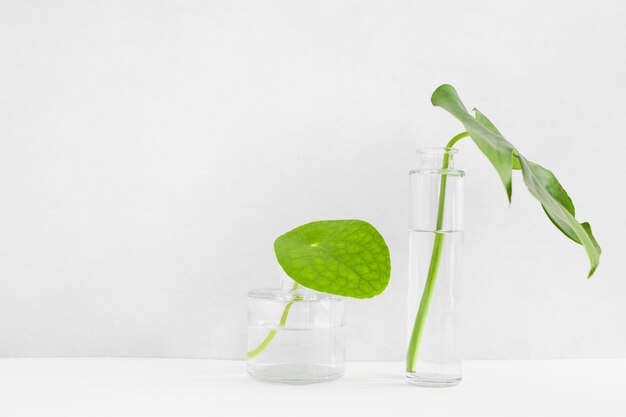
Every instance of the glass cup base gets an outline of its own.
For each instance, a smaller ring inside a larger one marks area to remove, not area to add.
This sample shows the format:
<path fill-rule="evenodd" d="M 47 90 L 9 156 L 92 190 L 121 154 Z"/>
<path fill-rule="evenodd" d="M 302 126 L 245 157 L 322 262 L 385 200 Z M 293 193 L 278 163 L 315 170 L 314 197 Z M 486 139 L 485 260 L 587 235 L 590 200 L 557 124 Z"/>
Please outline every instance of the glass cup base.
<path fill-rule="evenodd" d="M 461 376 L 457 375 L 434 374 L 422 373 L 406 373 L 407 381 L 412 385 L 423 387 L 441 388 L 446 387 L 451 387 L 459 384 L 462 380 Z"/>
<path fill-rule="evenodd" d="M 300 385 L 325 382 L 331 381 L 339 378 L 344 375 L 344 371 L 343 367 L 299 364 L 279 364 L 275 365 L 269 365 L 258 367 L 248 365 L 248 374 L 256 379 L 266 382 L 296 385 Z"/>

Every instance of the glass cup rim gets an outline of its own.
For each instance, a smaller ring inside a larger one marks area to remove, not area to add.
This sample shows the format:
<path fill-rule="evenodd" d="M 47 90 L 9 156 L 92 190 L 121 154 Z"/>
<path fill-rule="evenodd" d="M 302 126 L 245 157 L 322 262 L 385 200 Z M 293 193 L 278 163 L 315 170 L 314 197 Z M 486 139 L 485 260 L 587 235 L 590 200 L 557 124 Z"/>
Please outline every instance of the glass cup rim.
<path fill-rule="evenodd" d="M 336 295 L 314 291 L 307 288 L 301 287 L 297 289 L 273 288 L 259 288 L 248 291 L 248 298 L 258 300 L 263 300 L 283 302 L 297 301 L 318 302 L 341 302 L 343 298 Z"/>

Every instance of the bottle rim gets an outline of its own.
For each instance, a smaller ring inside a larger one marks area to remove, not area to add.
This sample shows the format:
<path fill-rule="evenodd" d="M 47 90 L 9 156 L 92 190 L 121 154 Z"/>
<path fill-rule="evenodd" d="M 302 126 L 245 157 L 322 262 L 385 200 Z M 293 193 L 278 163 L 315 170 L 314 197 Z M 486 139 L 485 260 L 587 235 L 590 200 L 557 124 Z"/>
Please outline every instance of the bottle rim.
<path fill-rule="evenodd" d="M 458 153 L 458 149 L 454 148 L 438 147 L 422 147 L 424 148 L 418 148 L 415 152 L 419 155 L 430 156 L 442 156 L 446 154 L 450 155 L 454 155 Z"/>

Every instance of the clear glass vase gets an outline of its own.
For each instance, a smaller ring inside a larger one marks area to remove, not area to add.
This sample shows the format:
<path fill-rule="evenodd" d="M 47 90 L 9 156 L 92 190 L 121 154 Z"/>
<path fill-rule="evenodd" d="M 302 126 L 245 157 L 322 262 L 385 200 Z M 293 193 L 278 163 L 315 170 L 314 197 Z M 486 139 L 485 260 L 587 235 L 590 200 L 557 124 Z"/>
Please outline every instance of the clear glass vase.
<path fill-rule="evenodd" d="M 463 188 L 464 172 L 454 169 L 453 156 L 457 150 L 445 148 L 418 149 L 419 166 L 410 173 L 410 190 L 409 249 L 408 328 L 409 340 L 406 365 L 408 382 L 420 386 L 439 387 L 456 385 L 461 381 L 462 369 L 460 342 L 460 327 L 458 286 L 459 268 L 463 243 Z"/>
<path fill-rule="evenodd" d="M 250 375 L 263 381 L 293 384 L 303 384 L 328 381 L 341 377 L 344 372 L 345 343 L 344 302 L 342 298 L 301 288 L 288 289 L 284 288 L 251 290 L 248 294 L 248 357 L 247 368 Z"/>

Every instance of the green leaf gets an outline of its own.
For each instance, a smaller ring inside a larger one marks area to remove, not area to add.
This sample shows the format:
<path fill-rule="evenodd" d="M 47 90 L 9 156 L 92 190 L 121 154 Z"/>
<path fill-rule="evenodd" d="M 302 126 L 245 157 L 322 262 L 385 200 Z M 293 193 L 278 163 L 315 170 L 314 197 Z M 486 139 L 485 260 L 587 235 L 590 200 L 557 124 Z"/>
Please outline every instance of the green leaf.
<path fill-rule="evenodd" d="M 437 88 L 433 94 L 431 100 L 433 105 L 443 108 L 459 120 L 463 124 L 473 140 L 481 151 L 489 160 L 495 168 L 505 188 L 509 202 L 511 201 L 512 187 L 513 154 L 514 148 L 497 130 L 489 120 L 476 110 L 477 117 L 480 121 L 474 118 L 467 110 L 461 101 L 455 89 L 450 85 L 446 84 Z"/>
<path fill-rule="evenodd" d="M 576 242 L 582 244 L 589 257 L 591 266 L 587 277 L 591 277 L 599 264 L 601 250 L 592 233 L 590 225 L 586 223 L 581 224 L 576 220 L 574 206 L 571 200 L 552 172 L 534 163 L 519 155 L 524 181 L 531 194 L 538 199 L 549 218 L 564 234 Z"/>
<path fill-rule="evenodd" d="M 512 170 L 522 170 L 524 180 L 531 194 L 540 201 L 546 214 L 553 224 L 568 237 L 577 243 L 582 244 L 589 257 L 591 265 L 588 276 L 590 277 L 598 266 L 601 250 L 592 233 L 590 225 L 586 223 L 579 223 L 575 217 L 575 210 L 572 201 L 552 172 L 524 158 L 502 135 L 489 119 L 475 108 L 476 119 L 472 118 L 461 101 L 455 89 L 449 85 L 441 85 L 433 94 L 431 100 L 434 105 L 444 108 L 463 123 L 475 143 L 493 164 L 506 188 L 509 202 L 511 198 L 511 185 Z"/>
<path fill-rule="evenodd" d="M 311 222 L 296 228 L 278 237 L 273 246 L 279 263 L 286 273 L 300 285 L 321 292 L 357 298 L 370 298 L 383 292 L 389 282 L 391 266 L 389 250 L 382 236 L 373 226 L 366 222 L 358 220 L 332 220 Z"/>

